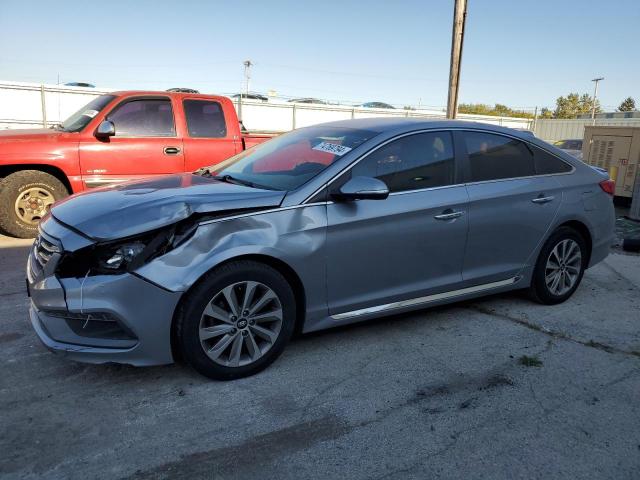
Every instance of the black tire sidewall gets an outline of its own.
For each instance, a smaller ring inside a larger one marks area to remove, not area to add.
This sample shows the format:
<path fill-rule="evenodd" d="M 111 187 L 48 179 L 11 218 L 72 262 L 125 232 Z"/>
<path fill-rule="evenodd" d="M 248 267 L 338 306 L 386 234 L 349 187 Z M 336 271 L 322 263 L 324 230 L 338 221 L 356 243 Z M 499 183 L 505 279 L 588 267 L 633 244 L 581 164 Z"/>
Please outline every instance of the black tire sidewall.
<path fill-rule="evenodd" d="M 276 270 L 262 263 L 250 261 L 236 261 L 225 265 L 209 273 L 187 294 L 178 314 L 176 325 L 177 340 L 183 358 L 200 373 L 210 378 L 218 380 L 229 380 L 249 376 L 261 371 L 271 364 L 282 352 L 291 337 L 294 330 L 296 315 L 295 297 L 286 279 Z M 199 326 L 202 313 L 206 305 L 220 290 L 231 284 L 248 280 L 257 281 L 271 288 L 279 297 L 283 311 L 283 324 L 277 340 L 268 352 L 254 363 L 238 367 L 226 367 L 213 362 L 204 352 L 199 339 Z"/>
<path fill-rule="evenodd" d="M 588 263 L 587 252 L 588 254 L 586 240 L 576 231 L 569 227 L 562 227 L 554 232 L 541 249 L 535 269 L 532 283 L 533 295 L 535 299 L 545 304 L 556 304 L 564 302 L 571 297 L 580 284 Z M 546 265 L 549 256 L 557 244 L 566 239 L 572 239 L 578 243 L 581 253 L 581 267 L 577 280 L 571 289 L 564 294 L 559 296 L 552 293 L 546 285 L 545 276 Z"/>
<path fill-rule="evenodd" d="M 0 184 L 0 228 L 8 234 L 21 238 L 31 238 L 36 236 L 38 232 L 38 226 L 24 223 L 18 216 L 15 211 L 15 203 L 18 197 L 27 189 L 37 187 L 48 191 L 53 196 L 55 201 L 57 201 L 68 196 L 68 192 L 64 185 L 55 177 L 47 173 L 36 171 L 20 171 L 12 174 L 4 178 Z"/>

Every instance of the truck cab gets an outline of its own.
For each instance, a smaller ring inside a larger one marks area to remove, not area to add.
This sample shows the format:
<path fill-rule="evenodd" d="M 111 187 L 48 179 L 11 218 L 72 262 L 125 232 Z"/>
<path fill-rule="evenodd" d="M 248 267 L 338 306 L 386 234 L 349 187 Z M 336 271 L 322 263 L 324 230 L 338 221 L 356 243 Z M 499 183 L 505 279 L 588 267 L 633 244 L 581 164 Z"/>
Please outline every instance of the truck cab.
<path fill-rule="evenodd" d="M 272 135 L 249 135 L 243 133 L 231 100 L 227 97 L 179 92 L 125 91 L 98 96 L 62 123 L 48 129 L 0 131 L 0 228 L 4 233 L 23 238 L 35 236 L 38 223 L 54 202 L 71 194 L 106 185 L 145 177 L 193 171 L 201 167 L 218 163 L 253 145 L 268 139 Z"/>

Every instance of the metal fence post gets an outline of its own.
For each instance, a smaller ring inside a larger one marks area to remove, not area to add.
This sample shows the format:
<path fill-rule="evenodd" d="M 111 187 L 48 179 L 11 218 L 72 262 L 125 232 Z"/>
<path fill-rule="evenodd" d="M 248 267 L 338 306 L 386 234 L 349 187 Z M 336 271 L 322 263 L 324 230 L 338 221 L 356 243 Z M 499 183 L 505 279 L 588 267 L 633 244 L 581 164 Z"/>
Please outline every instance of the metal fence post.
<path fill-rule="evenodd" d="M 296 128 L 296 104 L 294 103 L 292 110 L 292 130 Z"/>
<path fill-rule="evenodd" d="M 351 113 L 351 118 L 354 119 L 355 117 L 355 108 L 356 107 L 352 108 Z"/>
<path fill-rule="evenodd" d="M 44 84 L 41 84 L 40 90 L 41 96 L 42 119 L 43 128 L 47 128 L 47 123 L 46 106 L 45 93 L 45 89 Z"/>

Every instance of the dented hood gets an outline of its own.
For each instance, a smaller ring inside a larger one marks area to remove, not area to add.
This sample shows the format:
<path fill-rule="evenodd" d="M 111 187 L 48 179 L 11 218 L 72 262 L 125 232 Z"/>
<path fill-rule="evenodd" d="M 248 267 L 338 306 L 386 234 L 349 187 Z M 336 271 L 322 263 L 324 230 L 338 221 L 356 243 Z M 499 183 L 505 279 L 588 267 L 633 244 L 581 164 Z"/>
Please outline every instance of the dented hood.
<path fill-rule="evenodd" d="M 96 240 L 111 240 L 130 236 L 172 224 L 188 217 L 195 213 L 203 214 L 221 212 L 229 210 L 278 207 L 287 192 L 258 189 L 219 181 L 211 177 L 204 177 L 192 174 L 180 174 L 124 183 L 96 189 L 74 195 L 54 205 L 51 211 L 53 217 L 70 227 Z"/>

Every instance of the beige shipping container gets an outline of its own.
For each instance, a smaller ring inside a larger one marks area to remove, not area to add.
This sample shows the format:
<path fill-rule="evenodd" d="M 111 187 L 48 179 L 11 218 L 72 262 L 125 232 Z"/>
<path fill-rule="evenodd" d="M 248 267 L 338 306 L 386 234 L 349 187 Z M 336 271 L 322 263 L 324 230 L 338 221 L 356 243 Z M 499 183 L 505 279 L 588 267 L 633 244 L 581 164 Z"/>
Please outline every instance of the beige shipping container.
<path fill-rule="evenodd" d="M 615 195 L 629 198 L 633 196 L 635 178 L 640 162 L 640 127 L 585 126 L 585 131 L 583 145 L 583 161 L 588 164 L 606 169 L 611 177 L 616 183 Z"/>

